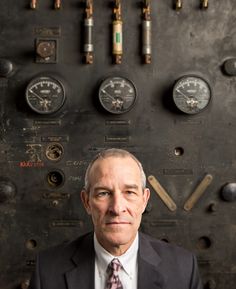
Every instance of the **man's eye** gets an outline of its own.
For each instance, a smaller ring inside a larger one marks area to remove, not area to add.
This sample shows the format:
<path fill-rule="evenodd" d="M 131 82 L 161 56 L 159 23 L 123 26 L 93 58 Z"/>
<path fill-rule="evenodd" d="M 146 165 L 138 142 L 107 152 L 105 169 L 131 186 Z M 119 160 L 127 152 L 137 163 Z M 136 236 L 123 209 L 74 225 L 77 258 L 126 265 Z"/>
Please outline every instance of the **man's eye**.
<path fill-rule="evenodd" d="M 109 195 L 111 193 L 108 191 L 100 191 L 102 192 L 98 192 L 97 195 L 99 197 L 104 197 Z"/>
<path fill-rule="evenodd" d="M 129 191 L 131 190 L 125 192 L 129 195 L 137 194 L 133 191 Z"/>

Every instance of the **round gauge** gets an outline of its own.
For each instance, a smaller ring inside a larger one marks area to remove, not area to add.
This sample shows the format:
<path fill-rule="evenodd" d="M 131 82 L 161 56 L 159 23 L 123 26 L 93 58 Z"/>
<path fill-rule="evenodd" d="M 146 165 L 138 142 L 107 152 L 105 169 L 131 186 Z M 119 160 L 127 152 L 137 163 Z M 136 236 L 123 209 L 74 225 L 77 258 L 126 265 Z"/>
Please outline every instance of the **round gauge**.
<path fill-rule="evenodd" d="M 173 91 L 173 98 L 174 102 L 178 109 L 185 113 L 190 114 L 196 114 L 203 110 L 210 102 L 211 95 L 211 91 L 209 86 L 207 82 L 203 79 L 199 77 L 193 76 L 184 76 L 178 80 L 174 86 Z"/>
<path fill-rule="evenodd" d="M 129 80 L 125 78 L 121 77 L 110 77 L 106 79 L 105 79 L 100 86 L 99 91 L 99 100 L 104 109 L 113 114 L 122 114 L 130 110 L 133 106 L 135 102 L 137 94 L 136 95 L 136 90 L 134 84 Z"/>
<path fill-rule="evenodd" d="M 44 77 L 37 77 L 32 80 L 28 85 L 26 89 L 26 100 L 31 109 L 36 112 L 40 114 L 50 114 L 55 112 L 59 110 L 63 106 L 65 99 L 65 90 L 63 85 L 60 81 L 56 79 L 51 77 L 46 76 Z"/>

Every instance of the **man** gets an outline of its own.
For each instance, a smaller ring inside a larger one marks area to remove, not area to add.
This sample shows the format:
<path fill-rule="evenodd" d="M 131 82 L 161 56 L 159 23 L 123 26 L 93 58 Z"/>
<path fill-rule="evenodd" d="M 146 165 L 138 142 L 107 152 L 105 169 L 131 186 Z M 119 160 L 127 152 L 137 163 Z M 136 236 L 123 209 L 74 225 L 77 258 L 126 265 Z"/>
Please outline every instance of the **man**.
<path fill-rule="evenodd" d="M 156 289 L 202 289 L 195 257 L 183 249 L 152 238 L 138 231 L 142 216 L 150 196 L 150 192 L 146 185 L 146 178 L 141 164 L 134 156 L 125 150 L 115 149 L 108 149 L 98 154 L 88 167 L 85 176 L 85 186 L 81 193 L 81 198 L 87 213 L 91 216 L 94 227 L 94 233 L 87 234 L 70 243 L 42 252 L 37 259 L 35 273 L 31 281 L 30 288 L 35 289 Z"/>

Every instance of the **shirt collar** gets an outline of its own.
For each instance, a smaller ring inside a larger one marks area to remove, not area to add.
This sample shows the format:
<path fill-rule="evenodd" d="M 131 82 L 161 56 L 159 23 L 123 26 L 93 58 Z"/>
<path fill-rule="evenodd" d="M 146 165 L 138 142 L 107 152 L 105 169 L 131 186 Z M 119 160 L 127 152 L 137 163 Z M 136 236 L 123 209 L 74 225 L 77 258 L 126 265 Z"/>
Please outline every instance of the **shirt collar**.
<path fill-rule="evenodd" d="M 94 234 L 94 245 L 98 266 L 99 272 L 106 275 L 106 271 L 109 263 L 115 258 L 119 259 L 119 260 L 122 265 L 122 267 L 126 273 L 127 274 L 132 277 L 134 273 L 134 271 L 137 265 L 137 255 L 138 251 L 139 239 L 138 232 L 133 242 L 127 251 L 123 254 L 119 256 L 114 256 L 111 254 L 100 245 L 98 241 L 95 232 Z"/>

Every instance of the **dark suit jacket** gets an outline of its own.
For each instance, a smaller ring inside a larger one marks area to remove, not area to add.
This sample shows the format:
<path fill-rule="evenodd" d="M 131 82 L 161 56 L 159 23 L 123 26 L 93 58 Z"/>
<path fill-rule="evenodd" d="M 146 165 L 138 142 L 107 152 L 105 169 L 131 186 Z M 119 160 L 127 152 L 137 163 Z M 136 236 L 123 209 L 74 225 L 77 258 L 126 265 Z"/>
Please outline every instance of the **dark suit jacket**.
<path fill-rule="evenodd" d="M 202 289 L 195 257 L 187 251 L 178 247 L 152 238 L 139 232 L 138 272 L 138 289 Z M 38 255 L 34 274 L 32 278 L 30 288 L 33 289 L 94 289 L 94 269 L 95 255 L 93 241 L 93 234 L 89 233 L 66 245 L 61 245 L 43 252 Z"/>

